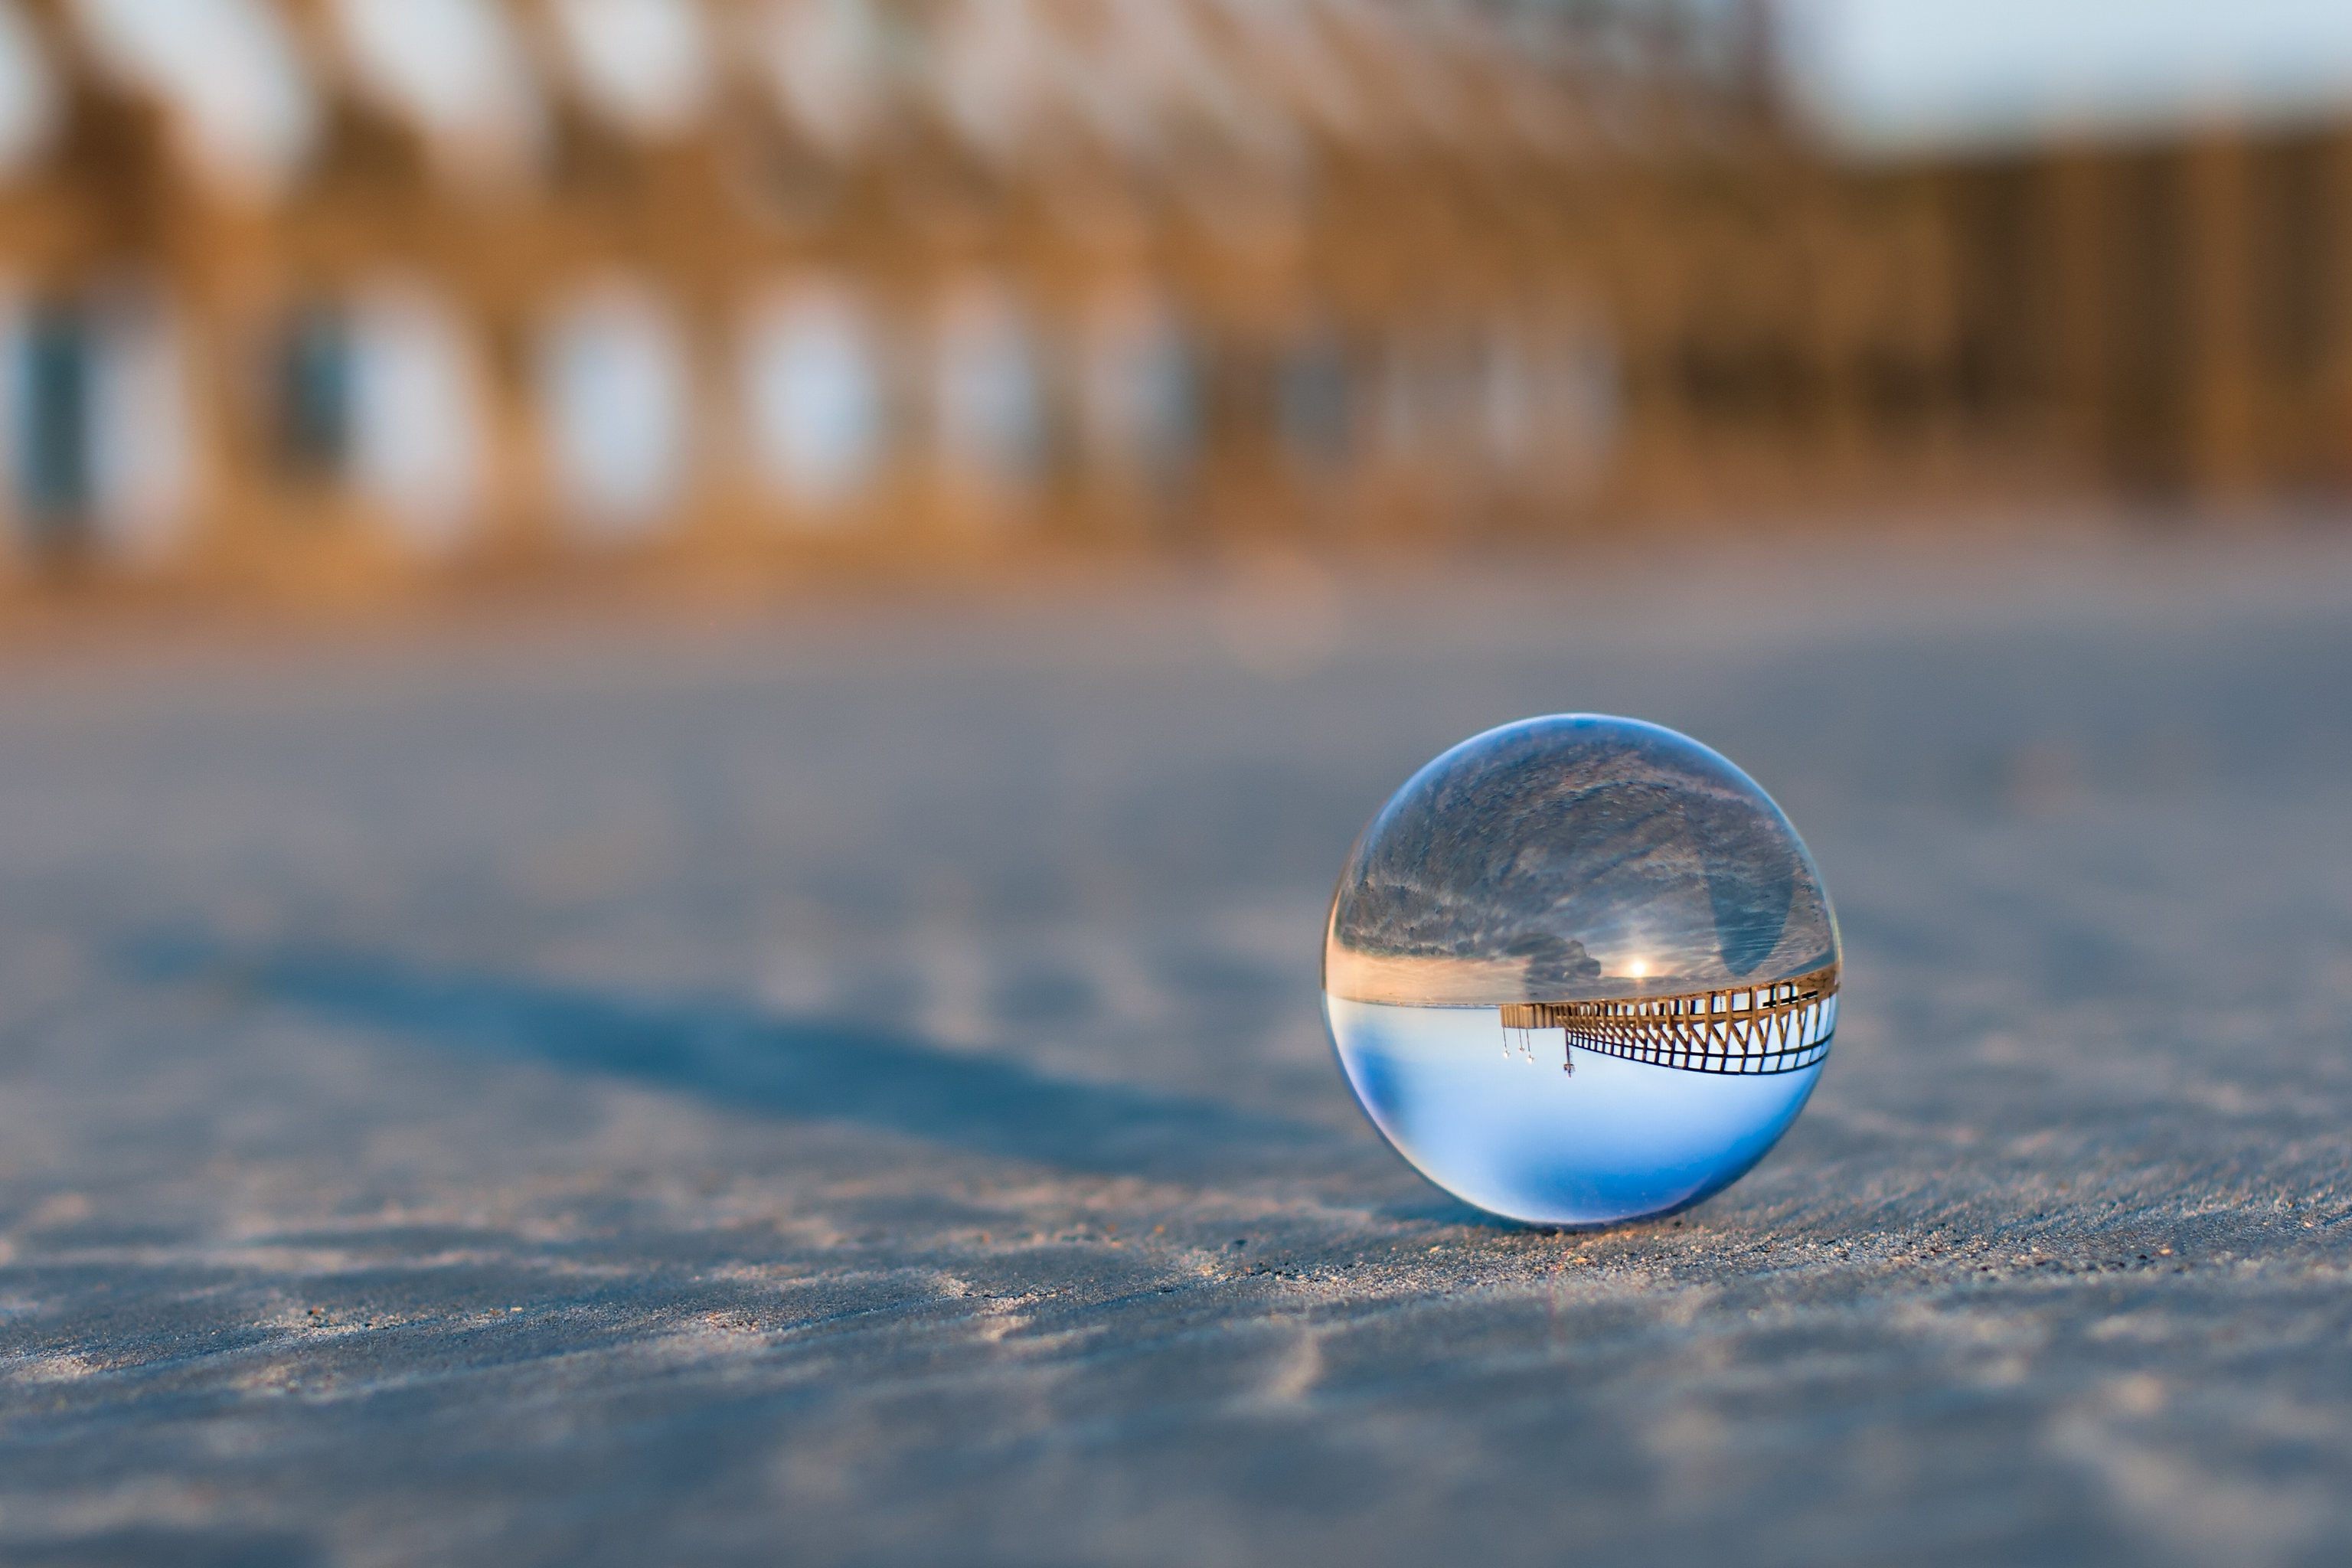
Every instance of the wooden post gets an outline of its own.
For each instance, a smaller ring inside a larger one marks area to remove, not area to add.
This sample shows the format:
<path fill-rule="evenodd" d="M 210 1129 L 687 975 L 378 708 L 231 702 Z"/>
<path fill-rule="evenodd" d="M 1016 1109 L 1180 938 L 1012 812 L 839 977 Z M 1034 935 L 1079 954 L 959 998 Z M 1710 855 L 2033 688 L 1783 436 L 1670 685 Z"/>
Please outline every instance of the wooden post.
<path fill-rule="evenodd" d="M 2190 480 L 2202 500 L 2224 505 L 2243 502 L 2256 488 L 2259 476 L 2253 269 L 2250 261 L 2254 226 L 2249 194 L 2248 147 L 2234 127 L 2220 127 L 2194 141 L 2188 153 L 2185 240 L 2189 247 L 2188 363 L 2183 368 L 2190 379 Z"/>

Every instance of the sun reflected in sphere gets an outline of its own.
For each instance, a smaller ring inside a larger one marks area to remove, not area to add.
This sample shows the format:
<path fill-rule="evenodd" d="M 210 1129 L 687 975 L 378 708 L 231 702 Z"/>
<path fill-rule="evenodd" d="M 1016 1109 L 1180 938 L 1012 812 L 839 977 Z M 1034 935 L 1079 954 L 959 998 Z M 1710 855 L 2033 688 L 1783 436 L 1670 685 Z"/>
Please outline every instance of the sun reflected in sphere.
<path fill-rule="evenodd" d="M 1369 1116 L 1401 1153 L 1433 1182 L 1477 1206 L 1522 1221 L 1589 1226 L 1657 1215 L 1705 1199 L 1751 1169 L 1795 1120 L 1818 1079 L 1834 1032 L 1842 955 L 1833 911 L 1808 851 L 1776 804 L 1739 769 L 1708 748 L 1661 726 L 1601 715 L 1527 719 L 1462 742 L 1411 778 L 1367 828 L 1341 876 L 1326 933 L 1324 1008 L 1343 1070 Z"/>

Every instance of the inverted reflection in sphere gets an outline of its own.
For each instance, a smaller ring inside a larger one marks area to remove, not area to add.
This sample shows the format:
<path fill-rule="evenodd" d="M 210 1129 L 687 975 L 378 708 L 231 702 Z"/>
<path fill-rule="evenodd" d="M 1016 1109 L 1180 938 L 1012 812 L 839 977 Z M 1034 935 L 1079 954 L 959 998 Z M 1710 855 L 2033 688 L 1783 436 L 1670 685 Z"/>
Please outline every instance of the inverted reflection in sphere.
<path fill-rule="evenodd" d="M 1419 1171 L 1461 1198 L 1509 1218 L 1553 1224 L 1598 1224 L 1669 1212 L 1721 1190 L 1759 1162 L 1797 1117 L 1818 1079 L 1835 1026 L 1841 957 L 1834 914 L 1809 852 L 1776 804 L 1738 767 L 1705 746 L 1661 726 L 1601 715 L 1524 720 L 1464 742 L 1415 773 L 1365 830 L 1340 879 L 1328 926 L 1324 969 L 1325 1014 L 1347 1078 L 1374 1124 Z"/>

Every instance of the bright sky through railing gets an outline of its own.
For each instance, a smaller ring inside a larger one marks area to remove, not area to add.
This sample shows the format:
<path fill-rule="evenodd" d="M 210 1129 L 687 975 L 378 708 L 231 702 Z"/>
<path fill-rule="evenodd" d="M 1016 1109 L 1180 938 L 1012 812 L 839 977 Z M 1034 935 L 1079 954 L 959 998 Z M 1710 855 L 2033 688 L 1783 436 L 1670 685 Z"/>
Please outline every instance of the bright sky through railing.
<path fill-rule="evenodd" d="M 77 0 L 76 12 L 83 31 L 108 71 L 162 100 L 192 162 L 214 182 L 257 197 L 278 194 L 302 170 L 319 136 L 320 105 L 278 12 L 262 0 Z"/>
<path fill-rule="evenodd" d="M 58 84 L 30 26 L 15 5 L 0 0 L 0 175 L 14 172 L 44 150 L 56 128 L 61 99 Z"/>
<path fill-rule="evenodd" d="M 888 96 L 884 79 L 890 60 L 884 22 L 864 0 L 765 0 L 744 19 L 744 44 L 786 112 L 805 133 L 835 157 L 849 154 L 874 129 Z"/>
<path fill-rule="evenodd" d="M 705 12 L 694 0 L 561 0 L 552 12 L 574 78 L 595 108 L 630 131 L 653 137 L 674 137 L 689 132 L 705 111 L 712 85 L 712 66 Z"/>
<path fill-rule="evenodd" d="M 335 15 L 357 76 L 366 88 L 436 144 L 455 168 L 488 174 L 512 174 L 530 161 L 544 132 L 541 104 L 506 8 L 490 0 L 336 0 Z"/>
<path fill-rule="evenodd" d="M 2126 138 L 2213 120 L 2259 122 L 2323 116 L 2352 106 L 2352 6 L 2342 0 L 1780 0 L 1788 68 L 1801 100 L 1832 135 L 1858 150 L 1875 153 L 2026 143 L 2055 137 Z"/>
<path fill-rule="evenodd" d="M 884 454 L 886 392 L 866 315 L 851 291 L 838 283 L 803 280 L 773 290 L 752 308 L 744 325 L 740 353 L 741 403 L 752 468 L 761 482 L 796 508 L 796 522 L 825 524 L 870 481 Z"/>

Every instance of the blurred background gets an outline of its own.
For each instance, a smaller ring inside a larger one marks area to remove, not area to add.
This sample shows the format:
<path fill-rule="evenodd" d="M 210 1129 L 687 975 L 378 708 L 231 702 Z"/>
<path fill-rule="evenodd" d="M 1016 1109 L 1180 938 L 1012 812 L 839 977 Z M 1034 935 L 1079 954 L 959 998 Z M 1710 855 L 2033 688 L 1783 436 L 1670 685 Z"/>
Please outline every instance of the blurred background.
<path fill-rule="evenodd" d="M 2173 510 L 2323 502 L 2352 480 L 2352 23 L 2326 4 L 1906 4 L 1885 0 L 0 0 L 0 482 L 9 566 L 21 593 L 63 576 L 274 586 L 300 596 L 590 561 L 756 575 L 845 555 L 907 566 L 1271 537 L 1329 547 L 1538 537 L 1637 521 L 2111 500 Z"/>

